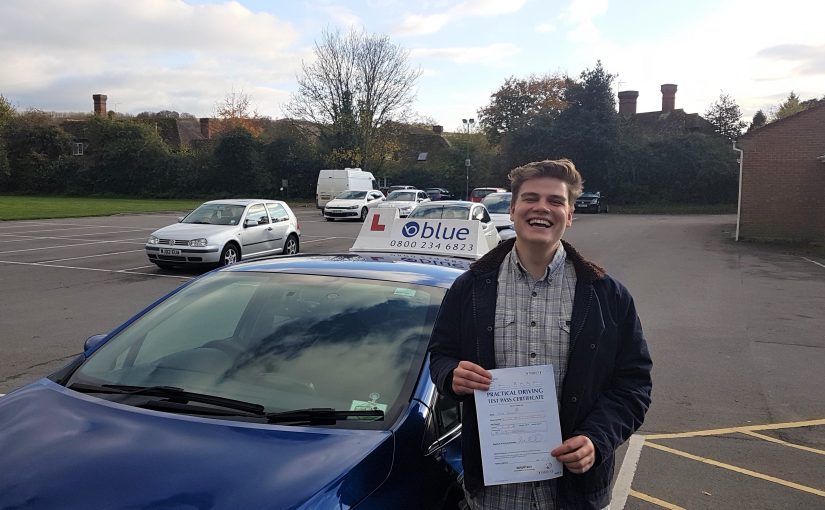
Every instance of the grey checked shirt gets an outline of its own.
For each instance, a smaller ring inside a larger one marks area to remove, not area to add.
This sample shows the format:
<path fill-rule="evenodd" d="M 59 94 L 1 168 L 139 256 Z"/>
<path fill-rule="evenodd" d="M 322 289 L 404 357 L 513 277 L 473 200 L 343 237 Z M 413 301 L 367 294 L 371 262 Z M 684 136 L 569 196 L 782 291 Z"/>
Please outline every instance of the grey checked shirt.
<path fill-rule="evenodd" d="M 562 244 L 541 279 L 536 280 L 520 263 L 514 247 L 499 269 L 494 338 L 496 368 L 552 364 L 554 369 L 556 391 L 559 398 L 569 358 L 570 346 L 570 326 L 576 282 L 576 275 L 573 263 L 567 260 Z M 473 498 L 465 493 L 470 508 L 477 510 L 517 510 L 554 509 L 555 479 L 541 482 L 487 486 Z"/>

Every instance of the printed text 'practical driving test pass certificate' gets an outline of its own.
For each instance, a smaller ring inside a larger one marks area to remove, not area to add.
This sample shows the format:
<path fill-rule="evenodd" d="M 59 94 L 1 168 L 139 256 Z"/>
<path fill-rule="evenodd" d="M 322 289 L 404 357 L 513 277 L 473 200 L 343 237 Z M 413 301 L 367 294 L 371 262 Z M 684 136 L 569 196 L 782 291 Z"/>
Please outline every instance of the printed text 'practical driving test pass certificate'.
<path fill-rule="evenodd" d="M 494 485 L 545 480 L 562 476 L 562 464 L 550 455 L 550 451 L 562 444 L 557 401 L 552 364 L 539 366 L 521 367 L 490 370 L 493 378 L 488 392 L 475 390 L 474 395 L 476 406 L 485 485 Z"/>

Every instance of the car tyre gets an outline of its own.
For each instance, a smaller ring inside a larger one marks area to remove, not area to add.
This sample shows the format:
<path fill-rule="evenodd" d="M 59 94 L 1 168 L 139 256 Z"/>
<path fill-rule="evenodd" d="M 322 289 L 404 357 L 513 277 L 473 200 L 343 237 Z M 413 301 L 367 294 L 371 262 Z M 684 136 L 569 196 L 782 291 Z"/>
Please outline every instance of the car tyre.
<path fill-rule="evenodd" d="M 220 257 L 219 266 L 226 266 L 231 265 L 241 260 L 240 252 L 236 244 L 230 243 L 223 248 Z"/>
<path fill-rule="evenodd" d="M 159 262 L 155 261 L 154 264 L 156 264 L 158 268 L 166 270 L 174 268 L 173 264 L 163 262 Z"/>
<path fill-rule="evenodd" d="M 361 209 L 360 217 L 360 221 L 363 222 L 364 222 L 367 216 L 368 212 L 367 208 L 365 207 Z"/>
<path fill-rule="evenodd" d="M 297 254 L 299 250 L 299 242 L 298 237 L 294 234 L 290 234 L 286 240 L 284 246 L 283 253 L 290 255 Z"/>
<path fill-rule="evenodd" d="M 325 220 L 330 222 L 334 221 L 334 218 L 329 217 L 325 217 Z"/>

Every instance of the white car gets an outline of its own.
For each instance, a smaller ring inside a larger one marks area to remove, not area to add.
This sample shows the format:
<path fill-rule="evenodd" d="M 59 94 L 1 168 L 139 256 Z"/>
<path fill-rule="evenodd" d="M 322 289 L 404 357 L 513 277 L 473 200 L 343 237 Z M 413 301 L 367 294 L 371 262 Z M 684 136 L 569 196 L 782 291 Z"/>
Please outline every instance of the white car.
<path fill-rule="evenodd" d="M 144 247 L 151 262 L 164 269 L 179 265 L 229 265 L 244 259 L 275 254 L 296 254 L 299 250 L 300 228 L 297 218 L 287 204 L 281 201 L 261 199 L 226 199 L 206 202 L 181 219 L 178 223 L 164 227 L 152 233 Z"/>
<path fill-rule="evenodd" d="M 497 192 L 489 194 L 482 199 L 481 203 L 486 207 L 495 226 L 503 241 L 516 236 L 513 227 L 513 222 L 510 218 L 510 209 L 512 197 L 512 192 Z"/>
<path fill-rule="evenodd" d="M 423 190 L 409 189 L 392 191 L 388 194 L 385 201 L 375 206 L 379 208 L 397 208 L 399 211 L 399 216 L 404 217 L 408 216 L 412 210 L 416 208 L 419 204 L 430 201 L 429 197 Z"/>
<path fill-rule="evenodd" d="M 407 216 L 408 220 L 420 219 L 447 220 L 453 219 L 462 220 L 476 220 L 480 222 L 480 227 L 487 244 L 485 252 L 494 248 L 502 241 L 496 227 L 484 205 L 467 201 L 433 201 L 418 206 Z"/>
<path fill-rule="evenodd" d="M 336 219 L 359 219 L 364 222 L 370 207 L 383 201 L 385 197 L 381 191 L 377 190 L 365 191 L 367 190 L 346 190 L 327 203 L 323 210 L 323 215 L 327 221 L 333 221 Z"/>

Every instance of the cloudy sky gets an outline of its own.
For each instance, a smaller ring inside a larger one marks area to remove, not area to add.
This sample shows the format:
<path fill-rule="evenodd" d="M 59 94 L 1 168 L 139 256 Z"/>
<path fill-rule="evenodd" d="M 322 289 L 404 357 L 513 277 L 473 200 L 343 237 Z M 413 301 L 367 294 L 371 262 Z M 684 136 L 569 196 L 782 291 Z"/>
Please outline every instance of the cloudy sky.
<path fill-rule="evenodd" d="M 410 50 L 411 62 L 423 70 L 417 89 L 416 111 L 454 131 L 460 127 L 462 118 L 472 118 L 507 77 L 558 72 L 576 76 L 600 59 L 607 70 L 618 75 L 616 90 L 638 90 L 638 112 L 661 110 L 660 84 L 677 83 L 676 107 L 701 114 L 724 91 L 738 102 L 747 121 L 759 109 L 768 110 L 794 91 L 803 99 L 825 95 L 825 2 L 742 0 L 426 0 L 237 0 L 0 0 L 0 92 L 19 109 L 33 107 L 49 111 L 92 111 L 92 93 L 108 94 L 108 109 L 135 114 L 144 111 L 175 110 L 201 116 L 213 115 L 215 103 L 232 91 L 248 93 L 260 114 L 278 118 L 284 116 L 282 105 L 293 91 L 301 61 L 313 58 L 312 45 L 324 28 L 362 27 L 366 32 L 388 34 L 392 41 Z"/>

